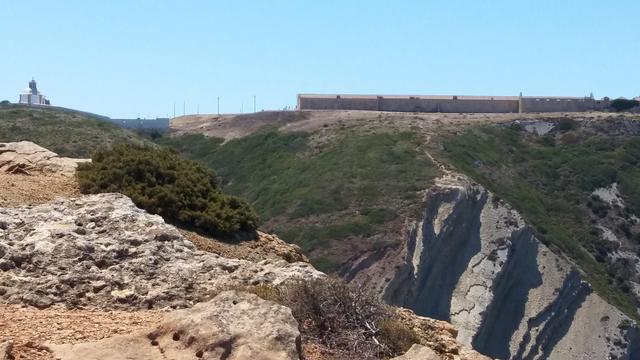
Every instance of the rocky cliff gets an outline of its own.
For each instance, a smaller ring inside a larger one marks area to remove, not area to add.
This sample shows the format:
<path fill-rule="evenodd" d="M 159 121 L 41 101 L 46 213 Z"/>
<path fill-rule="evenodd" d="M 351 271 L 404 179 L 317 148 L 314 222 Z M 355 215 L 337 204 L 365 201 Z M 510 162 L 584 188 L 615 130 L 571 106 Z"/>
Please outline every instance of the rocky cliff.
<path fill-rule="evenodd" d="M 225 258 L 215 254 L 198 250 L 172 226 L 166 224 L 160 216 L 152 215 L 136 207 L 130 199 L 120 194 L 101 194 L 61 200 L 33 207 L 0 208 L 0 276 L 0 298 L 9 303 L 23 303 L 41 308 L 60 303 L 71 307 L 124 308 L 186 307 L 206 299 L 214 290 L 233 285 L 238 286 L 279 283 L 291 278 L 312 278 L 324 275 L 305 262 L 289 263 L 283 260 L 265 260 L 257 263 Z"/>
<path fill-rule="evenodd" d="M 417 314 L 449 321 L 460 330 L 458 339 L 484 354 L 501 359 L 635 359 L 639 357 L 640 338 L 636 327 L 628 317 L 596 295 L 570 261 L 552 252 L 534 236 L 533 232 L 516 211 L 482 187 L 459 175 L 447 174 L 426 192 L 423 219 L 407 223 L 406 241 L 401 249 L 371 254 L 356 261 L 342 273 L 350 279 L 370 281 L 388 303 L 413 309 Z"/>

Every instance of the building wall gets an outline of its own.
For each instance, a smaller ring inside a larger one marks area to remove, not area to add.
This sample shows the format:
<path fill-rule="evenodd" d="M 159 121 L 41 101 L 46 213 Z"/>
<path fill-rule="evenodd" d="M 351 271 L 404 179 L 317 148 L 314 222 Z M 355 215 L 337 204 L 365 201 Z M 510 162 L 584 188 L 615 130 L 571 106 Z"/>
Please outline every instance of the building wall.
<path fill-rule="evenodd" d="M 580 112 L 598 110 L 602 110 L 608 107 L 608 102 L 603 100 L 597 100 L 589 98 L 542 98 L 528 97 L 522 99 L 522 112 Z"/>
<path fill-rule="evenodd" d="M 20 94 L 19 103 L 21 104 L 42 105 L 46 105 L 46 99 L 43 95 L 37 94 Z"/>
<path fill-rule="evenodd" d="M 103 120 L 105 120 L 113 123 L 125 128 L 131 129 L 146 130 L 156 130 L 168 129 L 170 125 L 170 119 L 166 118 L 148 119 L 112 119 L 108 118 Z"/>
<path fill-rule="evenodd" d="M 609 105 L 608 100 L 597 100 L 590 98 L 509 97 L 438 96 L 384 96 L 298 95 L 298 110 L 358 110 L 402 112 L 481 113 L 507 113 L 530 112 L 579 112 L 606 109 Z"/>

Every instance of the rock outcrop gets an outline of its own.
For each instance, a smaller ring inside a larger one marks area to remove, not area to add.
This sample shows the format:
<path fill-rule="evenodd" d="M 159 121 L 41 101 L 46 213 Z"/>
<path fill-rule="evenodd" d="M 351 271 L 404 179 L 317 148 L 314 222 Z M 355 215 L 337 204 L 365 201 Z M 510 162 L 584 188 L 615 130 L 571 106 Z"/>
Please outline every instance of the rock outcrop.
<path fill-rule="evenodd" d="M 473 360 L 490 360 L 457 340 L 458 330 L 448 322 L 415 315 L 413 311 L 403 308 L 399 308 L 396 312 L 396 318 L 413 330 L 421 342 L 415 346 L 406 354 L 406 358 L 401 357 L 398 359 L 421 359 L 431 353 L 436 354 L 438 359 Z"/>
<path fill-rule="evenodd" d="M 533 232 L 516 211 L 482 187 L 463 176 L 449 174 L 437 182 L 426 194 L 426 207 L 422 220 L 407 224 L 407 240 L 399 251 L 370 255 L 352 266 L 366 269 L 360 274 L 347 274 L 354 279 L 370 281 L 388 303 L 409 308 L 421 315 L 451 322 L 459 331 L 458 339 L 463 343 L 488 356 L 503 359 L 605 359 L 634 359 L 639 357 L 640 340 L 636 326 L 629 318 L 597 295 L 568 260 L 553 253 L 535 237 Z M 369 262 L 365 268 L 360 264 Z"/>
<path fill-rule="evenodd" d="M 0 300 L 9 303 L 19 303 L 45 308 L 54 304 L 63 304 L 69 307 L 108 309 L 182 308 L 207 300 L 220 289 L 262 284 L 278 284 L 293 278 L 308 279 L 324 275 L 305 262 L 289 263 L 283 260 L 266 260 L 255 263 L 242 260 L 227 259 L 218 255 L 198 250 L 172 226 L 166 224 L 160 216 L 152 215 L 136 207 L 127 196 L 117 194 L 99 194 L 70 199 L 60 199 L 48 204 L 10 208 L 0 208 L 0 289 Z"/>
<path fill-rule="evenodd" d="M 12 358 L 11 354 L 12 346 L 13 345 L 11 341 L 5 341 L 7 342 L 0 343 L 0 360 L 11 360 Z"/>
<path fill-rule="evenodd" d="M 15 173 L 23 173 L 28 174 L 33 171 L 40 172 L 61 174 L 72 177 L 79 163 L 90 161 L 89 159 L 75 159 L 57 156 L 57 154 L 29 141 L 20 141 L 22 142 L 4 143 L 0 143 L 0 172 Z"/>
<path fill-rule="evenodd" d="M 95 342 L 67 345 L 47 345 L 55 356 L 62 360 L 115 360 L 126 359 L 153 360 L 161 358 L 178 360 L 199 359 L 251 360 L 256 359 L 272 360 L 299 359 L 301 350 L 300 335 L 297 322 L 293 317 L 290 309 L 269 301 L 262 300 L 256 295 L 228 290 L 218 295 L 210 301 L 198 304 L 189 309 L 175 311 L 167 315 L 164 321 L 156 327 L 137 334 L 115 337 Z"/>
<path fill-rule="evenodd" d="M 438 360 L 441 358 L 433 350 L 427 347 L 418 344 L 414 344 L 403 356 L 396 357 L 391 360 Z"/>

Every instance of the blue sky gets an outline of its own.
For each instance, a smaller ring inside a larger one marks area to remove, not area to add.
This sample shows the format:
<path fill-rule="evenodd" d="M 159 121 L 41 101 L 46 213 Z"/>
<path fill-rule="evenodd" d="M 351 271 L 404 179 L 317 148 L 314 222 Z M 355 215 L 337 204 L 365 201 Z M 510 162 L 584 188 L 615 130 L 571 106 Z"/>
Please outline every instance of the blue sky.
<path fill-rule="evenodd" d="M 139 117 L 172 116 L 174 103 L 179 115 L 186 101 L 186 113 L 216 113 L 216 98 L 220 96 L 221 112 L 252 112 L 255 94 L 258 110 L 295 106 L 295 95 L 301 92 L 342 93 L 498 95 L 557 95 L 640 96 L 640 1 L 550 0 L 508 1 L 504 0 L 340 1 L 325 0 L 217 1 L 80 1 L 70 0 L 26 1 L 0 0 L 0 69 L 0 99 L 15 100 L 32 76 L 54 104 L 116 117 Z"/>

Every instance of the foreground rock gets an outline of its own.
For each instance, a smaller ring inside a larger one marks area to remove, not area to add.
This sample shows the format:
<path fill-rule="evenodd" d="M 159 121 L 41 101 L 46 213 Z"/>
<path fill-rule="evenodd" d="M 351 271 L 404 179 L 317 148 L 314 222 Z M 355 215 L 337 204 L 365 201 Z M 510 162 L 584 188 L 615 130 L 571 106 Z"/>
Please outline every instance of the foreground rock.
<path fill-rule="evenodd" d="M 187 359 L 220 359 L 237 360 L 262 359 L 266 360 L 299 359 L 301 346 L 298 325 L 289 308 L 261 299 L 256 295 L 227 290 L 208 302 L 199 304 L 190 309 L 175 311 L 166 316 L 165 320 L 156 327 L 134 335 L 119 336 L 95 342 L 70 345 L 48 345 L 55 357 L 65 360 L 111 360 L 128 359 L 149 360 L 162 358 L 178 360 Z"/>
<path fill-rule="evenodd" d="M 57 154 L 29 141 L 20 141 L 22 142 L 4 143 L 0 143 L 0 172 L 29 174 L 32 172 L 56 173 L 68 176 L 73 176 L 79 163 L 89 161 L 88 159 L 75 159 L 57 156 Z"/>
<path fill-rule="evenodd" d="M 11 354 L 12 346 L 13 345 L 11 341 L 7 341 L 7 342 L 0 343 L 0 360 L 11 360 L 12 358 Z"/>
<path fill-rule="evenodd" d="M 435 359 L 477 360 L 490 360 L 487 357 L 471 349 L 457 340 L 458 330 L 448 322 L 433 319 L 415 315 L 410 309 L 398 308 L 396 311 L 396 318 L 413 330 L 421 341 L 403 356 L 396 359 L 400 360 L 429 359 L 432 353 Z"/>
<path fill-rule="evenodd" d="M 427 347 L 418 344 L 414 344 L 407 353 L 401 356 L 393 358 L 392 360 L 440 360 L 441 358 L 431 349 Z"/>
<path fill-rule="evenodd" d="M 183 308 L 209 299 L 221 289 L 262 284 L 278 284 L 293 278 L 307 279 L 324 276 L 307 263 L 289 263 L 283 260 L 265 260 L 257 263 L 231 259 L 198 250 L 172 226 L 165 224 L 162 218 L 139 209 L 126 196 L 118 194 L 100 194 L 71 199 L 63 199 L 47 204 L 29 207 L 0 208 L 0 300 L 9 303 L 18 303 L 45 308 L 57 303 L 72 307 L 107 309 L 145 309 L 163 307 Z"/>

